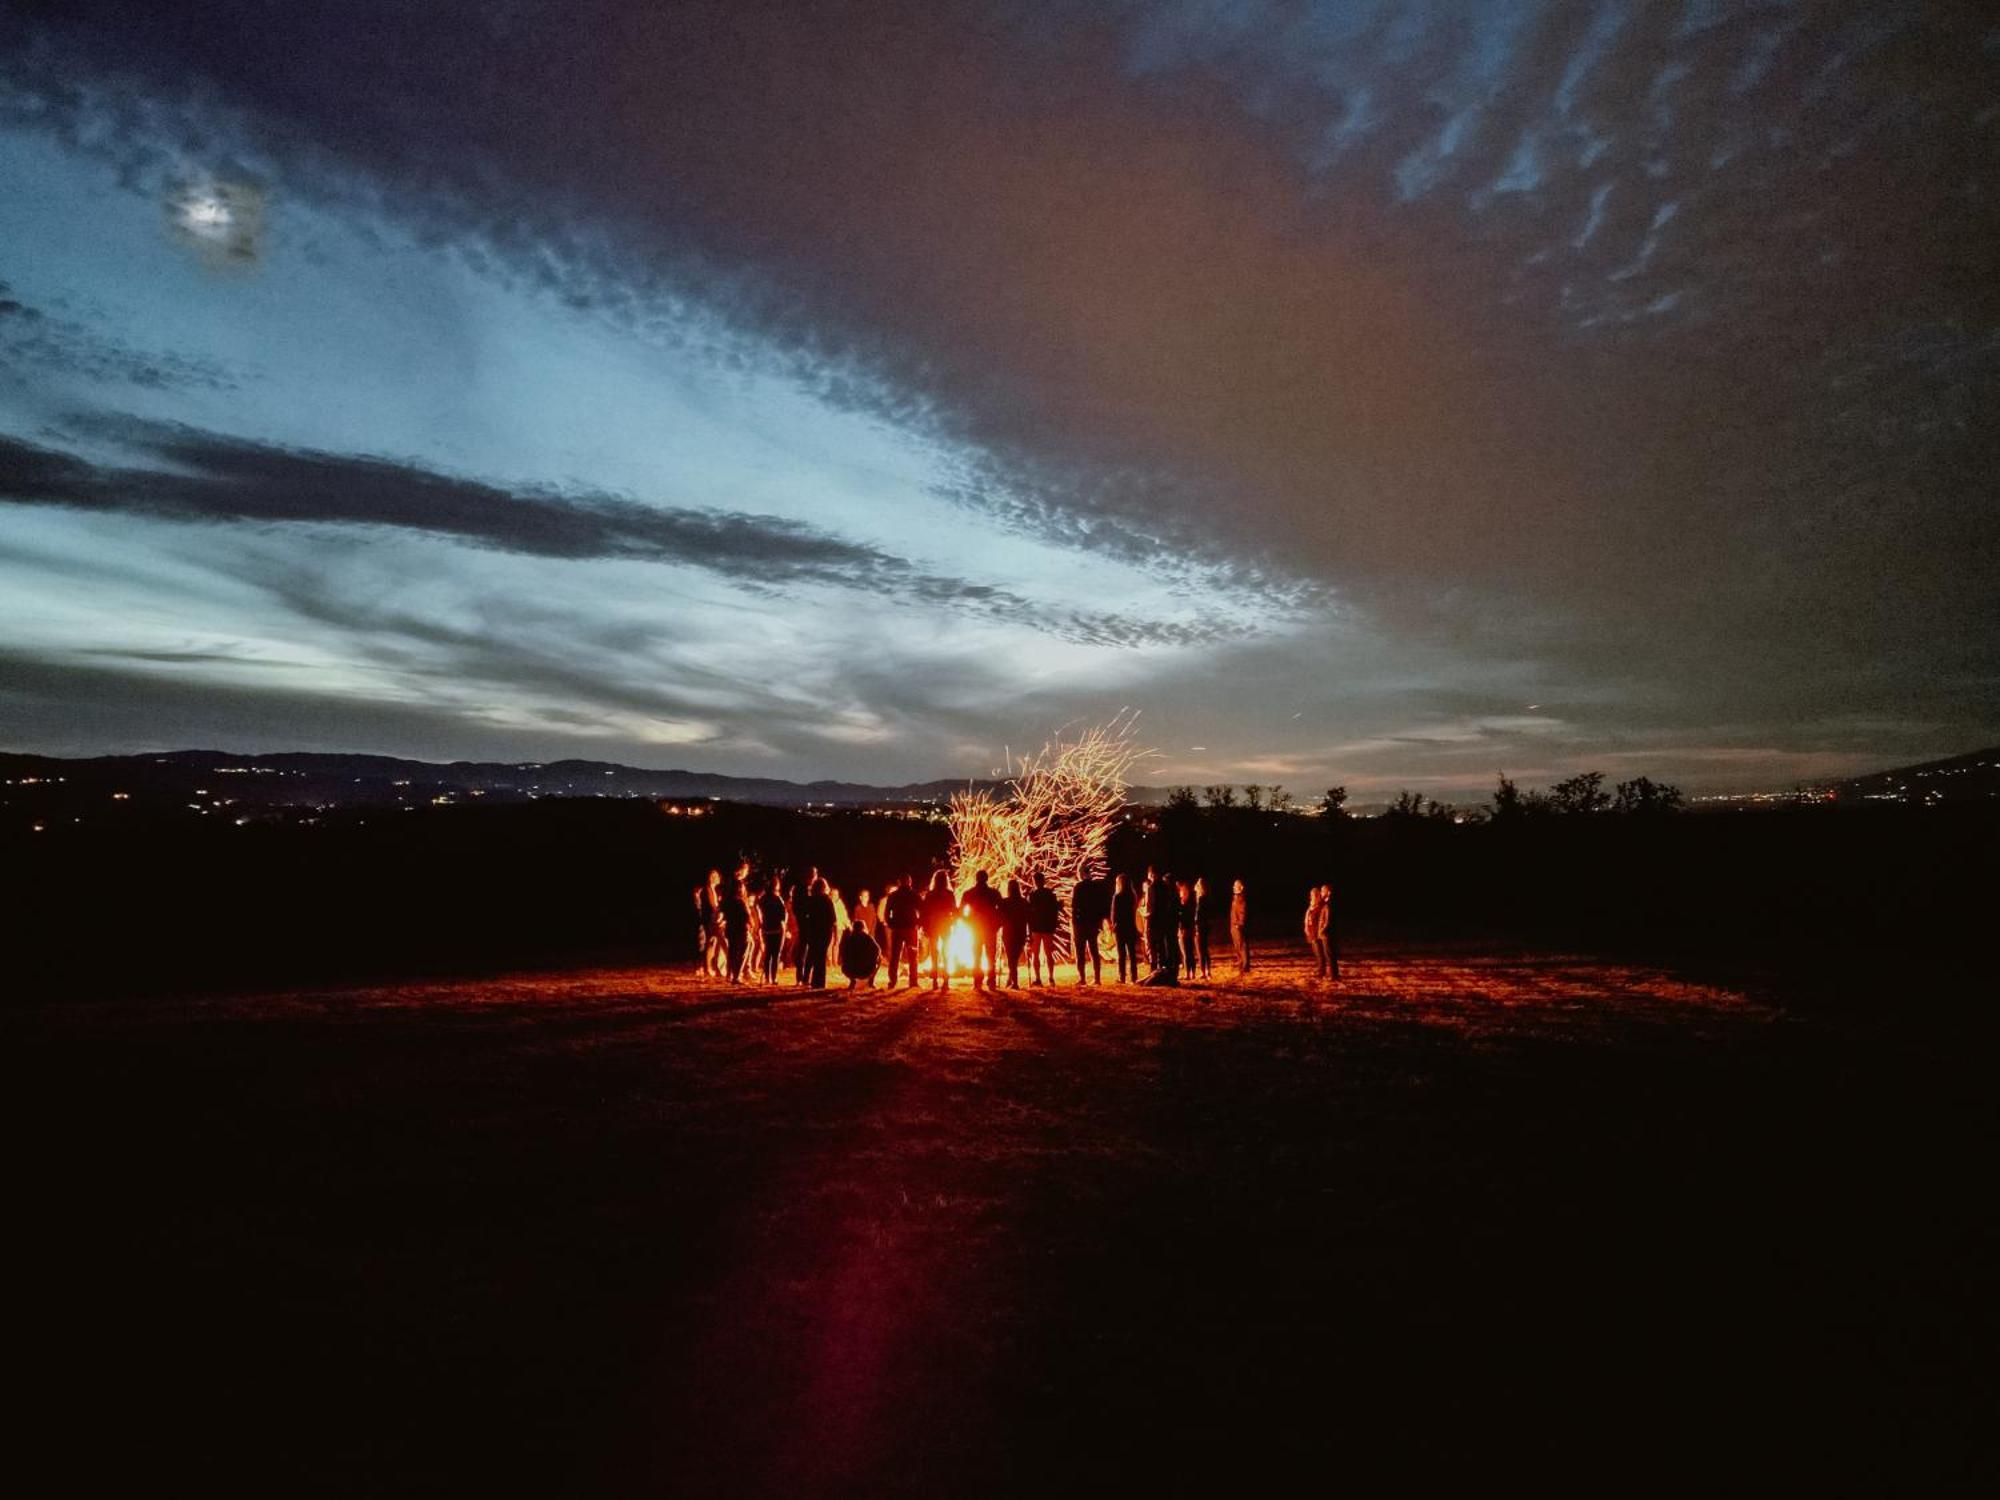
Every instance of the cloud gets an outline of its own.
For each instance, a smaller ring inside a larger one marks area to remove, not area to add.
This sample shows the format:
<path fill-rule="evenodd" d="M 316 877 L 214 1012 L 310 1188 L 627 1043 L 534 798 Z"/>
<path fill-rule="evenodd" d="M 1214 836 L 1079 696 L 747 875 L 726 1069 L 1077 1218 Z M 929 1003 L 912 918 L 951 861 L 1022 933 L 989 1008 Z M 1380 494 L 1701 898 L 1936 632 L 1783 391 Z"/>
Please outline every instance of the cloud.
<path fill-rule="evenodd" d="M 143 390 L 189 389 L 221 392 L 236 389 L 238 379 L 212 362 L 175 353 L 143 350 L 91 327 L 86 322 L 29 304 L 0 280 L 0 378 L 10 373 L 23 380 L 42 380 L 53 374 L 93 382 L 112 382 Z"/>
<path fill-rule="evenodd" d="M 73 422 L 77 430 L 137 455 L 147 466 L 107 467 L 63 451 L 0 435 L 0 501 L 104 511 L 130 511 L 190 521 L 378 526 L 419 531 L 512 553 L 559 559 L 621 559 L 698 568 L 742 586 L 767 590 L 799 584 L 823 585 L 985 616 L 1090 645 L 1183 644 L 1218 639 L 1234 630 L 1223 622 L 1145 620 L 1112 612 L 1040 607 L 1004 587 L 916 570 L 908 560 L 785 518 L 710 508 L 661 507 L 609 494 L 504 488 L 394 460 L 302 450 L 246 441 L 169 424 L 99 418 Z"/>

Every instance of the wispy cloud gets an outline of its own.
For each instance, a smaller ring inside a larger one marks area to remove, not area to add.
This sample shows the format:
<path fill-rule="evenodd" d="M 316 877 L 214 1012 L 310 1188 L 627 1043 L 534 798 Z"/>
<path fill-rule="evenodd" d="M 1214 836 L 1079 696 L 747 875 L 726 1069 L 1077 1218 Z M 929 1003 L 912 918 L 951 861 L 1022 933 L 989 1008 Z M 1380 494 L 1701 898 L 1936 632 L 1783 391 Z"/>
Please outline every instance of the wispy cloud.
<path fill-rule="evenodd" d="M 144 459 L 144 466 L 108 466 L 65 451 L 0 435 L 0 501 L 140 513 L 190 521 L 374 526 L 415 530 L 514 553 L 561 559 L 620 559 L 697 568 L 754 589 L 813 584 L 989 616 L 1081 643 L 1099 645 L 1186 644 L 1242 633 L 1222 622 L 1145 620 L 1115 613 L 1038 606 L 1004 587 L 917 570 L 908 560 L 782 517 L 710 508 L 658 506 L 603 493 L 504 488 L 390 459 L 292 449 L 134 419 L 93 419 L 73 421 L 74 429 Z"/>

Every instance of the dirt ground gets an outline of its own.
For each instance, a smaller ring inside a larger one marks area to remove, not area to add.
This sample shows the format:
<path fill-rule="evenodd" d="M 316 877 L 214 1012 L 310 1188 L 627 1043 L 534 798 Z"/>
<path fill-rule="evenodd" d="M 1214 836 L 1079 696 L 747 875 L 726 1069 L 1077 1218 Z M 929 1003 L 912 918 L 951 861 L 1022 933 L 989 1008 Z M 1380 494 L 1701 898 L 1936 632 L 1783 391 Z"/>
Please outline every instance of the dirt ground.
<path fill-rule="evenodd" d="M 1935 1028 L 1812 1017 L 1769 990 L 1731 991 L 1657 970 L 1561 956 L 1379 951 L 1350 955 L 1341 984 L 1314 991 L 1299 953 L 1198 990 L 735 991 L 649 968 L 592 969 L 268 995 L 8 1005 L 4 1024 L 22 1310 L 14 1349 L 35 1376 L 14 1463 L 52 1464 L 75 1492 L 134 1477 L 264 1493 L 925 1494 L 1259 1490 L 1301 1465 L 1324 1484 L 1381 1466 L 1620 1485 L 1646 1477 L 1834 1474 L 1867 1484 L 1990 1477 L 1993 1394 L 1991 1111 L 1981 1055 Z"/>

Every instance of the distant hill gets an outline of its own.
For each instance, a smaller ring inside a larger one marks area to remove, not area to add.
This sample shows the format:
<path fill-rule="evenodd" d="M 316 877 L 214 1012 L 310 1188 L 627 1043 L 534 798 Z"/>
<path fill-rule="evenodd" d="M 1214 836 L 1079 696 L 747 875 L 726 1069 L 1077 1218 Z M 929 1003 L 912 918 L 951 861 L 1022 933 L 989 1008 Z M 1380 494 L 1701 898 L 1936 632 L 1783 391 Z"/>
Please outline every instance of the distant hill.
<path fill-rule="evenodd" d="M 0 753 L 0 800 L 17 812 L 60 801 L 67 810 L 80 800 L 94 808 L 107 800 L 205 810 L 299 807 L 338 808 L 592 796 L 694 801 L 709 799 L 790 807 L 945 803 L 955 792 L 996 783 L 943 779 L 894 786 L 828 780 L 807 782 L 646 768 L 578 759 L 543 762 L 428 762 L 375 755 L 187 750 L 142 755 L 74 758 Z M 1153 789 L 1134 788 L 1134 801 L 1160 800 Z"/>
<path fill-rule="evenodd" d="M 582 759 L 511 763 L 463 761 L 436 763 L 374 755 L 186 750 L 143 755 L 77 759 L 0 753 L 0 776 L 18 783 L 23 778 L 62 778 L 69 783 L 120 781 L 133 791 L 219 786 L 257 802 L 372 801 L 385 791 L 526 796 L 625 796 L 693 800 L 710 798 L 787 806 L 811 804 L 857 805 L 887 802 L 941 802 L 972 783 L 954 779 L 886 786 L 827 780 L 803 783 L 773 778 L 740 777 L 675 769 L 659 770 Z"/>
<path fill-rule="evenodd" d="M 1826 788 L 1839 803 L 1901 803 L 1911 805 L 1933 805 L 1979 801 L 2000 797 L 2000 746 L 1949 758 L 1878 772 L 1830 784 Z"/>

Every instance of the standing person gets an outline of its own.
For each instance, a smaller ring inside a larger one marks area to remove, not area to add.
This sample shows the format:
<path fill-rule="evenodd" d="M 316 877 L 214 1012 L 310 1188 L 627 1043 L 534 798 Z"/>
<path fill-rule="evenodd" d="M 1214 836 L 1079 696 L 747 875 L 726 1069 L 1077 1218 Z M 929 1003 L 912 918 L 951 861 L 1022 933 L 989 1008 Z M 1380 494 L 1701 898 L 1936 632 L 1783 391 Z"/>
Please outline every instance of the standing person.
<path fill-rule="evenodd" d="M 1023 894 L 1018 879 L 1010 879 L 1007 884 L 1006 895 L 999 901 L 998 928 L 1001 946 L 1006 956 L 1009 988 L 1019 988 L 1019 974 L 1020 962 L 1029 942 L 1031 911 L 1029 899 Z"/>
<path fill-rule="evenodd" d="M 739 862 L 736 879 L 738 887 L 750 911 L 751 919 L 748 930 L 748 944 L 744 966 L 745 975 L 761 976 L 763 969 L 763 924 L 761 920 L 760 905 L 764 887 L 763 883 L 752 880 L 749 860 Z"/>
<path fill-rule="evenodd" d="M 1047 984 L 1054 985 L 1056 981 L 1056 937 L 1061 924 L 1061 903 L 1055 892 L 1049 888 L 1045 874 L 1038 872 L 1035 877 L 1033 890 L 1027 897 L 1028 944 L 1033 982 L 1037 985 L 1043 984 L 1042 969 L 1044 956 L 1047 963 Z"/>
<path fill-rule="evenodd" d="M 808 866 L 801 878 L 795 879 L 784 894 L 791 917 L 787 927 L 786 960 L 795 968 L 795 982 L 804 985 L 805 956 L 799 949 L 799 914 L 805 898 L 818 878 L 817 867 Z"/>
<path fill-rule="evenodd" d="M 776 876 L 771 876 L 757 902 L 758 928 L 761 940 L 758 971 L 765 985 L 777 984 L 783 952 L 788 909 L 780 891 L 780 883 Z"/>
<path fill-rule="evenodd" d="M 1178 944 L 1179 910 L 1174 882 L 1169 875 L 1157 875 L 1151 884 L 1147 899 L 1147 941 L 1153 969 L 1146 982 L 1166 986 L 1178 985 Z"/>
<path fill-rule="evenodd" d="M 948 872 L 940 868 L 934 873 L 931 884 L 922 901 L 922 942 L 930 957 L 932 989 L 948 989 L 950 965 L 949 947 L 951 928 L 957 919 L 958 901 L 951 887 Z"/>
<path fill-rule="evenodd" d="M 824 881 L 815 877 L 805 894 L 799 899 L 797 915 L 801 959 L 799 982 L 810 989 L 826 988 L 827 958 L 835 930 L 835 910 Z"/>
<path fill-rule="evenodd" d="M 850 924 L 861 928 L 880 945 L 878 912 L 869 890 L 863 889 L 858 894 L 849 914 Z"/>
<path fill-rule="evenodd" d="M 1138 899 L 1126 875 L 1120 874 L 1116 879 L 1111 905 L 1111 914 L 1119 982 L 1138 982 L 1140 978 L 1140 932 Z"/>
<path fill-rule="evenodd" d="M 1326 938 L 1327 927 L 1325 898 L 1326 886 L 1315 886 L 1310 891 L 1304 922 L 1304 932 L 1315 961 L 1314 979 L 1329 978 L 1329 954 Z"/>
<path fill-rule="evenodd" d="M 1110 918 L 1112 899 L 1110 887 L 1102 877 L 1089 876 L 1078 881 L 1072 892 L 1071 907 L 1072 944 L 1080 985 L 1089 982 L 1102 983 L 1102 961 L 1099 940 L 1100 931 Z M 1091 970 L 1086 978 L 1086 964 Z"/>
<path fill-rule="evenodd" d="M 1229 923 L 1231 938 L 1237 960 L 1239 976 L 1249 974 L 1251 966 L 1247 935 L 1247 895 L 1245 883 L 1241 878 L 1234 880 L 1229 912 Z"/>
<path fill-rule="evenodd" d="M 1214 914 L 1214 901 L 1210 894 L 1204 877 L 1198 877 L 1194 883 L 1193 891 L 1195 914 L 1196 960 L 1202 979 L 1212 978 L 1212 971 L 1210 938 Z"/>
<path fill-rule="evenodd" d="M 919 983 L 918 969 L 922 926 L 922 902 L 911 877 L 906 875 L 893 884 L 883 904 L 882 915 L 888 953 L 887 983 L 890 989 L 896 989 L 900 960 L 906 959 L 909 981 L 913 987 Z"/>
<path fill-rule="evenodd" d="M 1331 885 L 1325 882 L 1320 887 L 1322 932 L 1326 955 L 1327 977 L 1336 982 L 1340 977 L 1338 929 Z"/>
<path fill-rule="evenodd" d="M 990 885 L 990 873 L 984 869 L 975 873 L 973 884 L 966 892 L 960 904 L 960 913 L 971 932 L 973 952 L 972 980 L 975 991 L 982 987 L 982 975 L 986 985 L 991 986 L 995 980 L 995 949 L 1000 923 L 1000 899 Z"/>
<path fill-rule="evenodd" d="M 732 984 L 741 984 L 752 916 L 736 881 L 732 879 L 725 884 L 718 906 L 720 927 L 722 932 L 727 976 Z"/>
<path fill-rule="evenodd" d="M 1176 893 L 1179 912 L 1179 952 L 1181 969 L 1190 979 L 1197 975 L 1199 967 L 1196 926 L 1197 920 L 1195 886 L 1185 879 L 1176 883 Z"/>
<path fill-rule="evenodd" d="M 706 881 L 695 888 L 693 895 L 695 916 L 699 975 L 713 978 L 719 965 L 719 908 L 721 876 L 719 870 L 711 870 Z"/>
<path fill-rule="evenodd" d="M 837 967 L 837 951 L 841 936 L 849 925 L 848 911 L 839 889 L 828 882 L 827 893 L 835 911 L 832 933 L 827 945 L 826 962 L 830 967 Z"/>
<path fill-rule="evenodd" d="M 802 961 L 803 956 L 800 931 L 800 914 L 806 891 L 794 884 L 784 898 L 786 918 L 781 945 L 783 960 L 794 967 L 794 983 L 801 986 L 805 982 Z"/>
<path fill-rule="evenodd" d="M 1157 966 L 1159 960 L 1151 944 L 1151 937 L 1153 929 L 1152 908 L 1155 887 L 1159 878 L 1157 868 L 1149 865 L 1137 892 L 1138 908 L 1138 920 L 1141 954 L 1150 968 Z"/>

